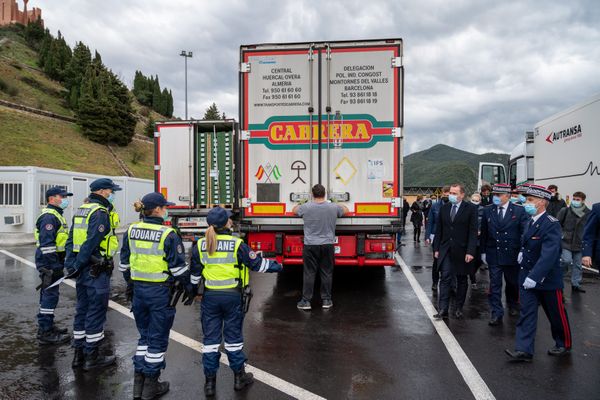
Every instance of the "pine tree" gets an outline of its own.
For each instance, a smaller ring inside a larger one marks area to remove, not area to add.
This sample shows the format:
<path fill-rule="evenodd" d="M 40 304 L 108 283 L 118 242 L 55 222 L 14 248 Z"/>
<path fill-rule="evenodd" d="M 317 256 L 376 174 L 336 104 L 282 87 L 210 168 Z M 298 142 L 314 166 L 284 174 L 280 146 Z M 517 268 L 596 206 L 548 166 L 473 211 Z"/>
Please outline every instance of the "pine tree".
<path fill-rule="evenodd" d="M 154 137 L 155 127 L 155 123 L 154 119 L 150 116 L 144 130 L 146 136 L 152 138 Z"/>
<path fill-rule="evenodd" d="M 216 104 L 213 101 L 212 105 L 207 108 L 204 115 L 203 120 L 219 120 L 221 119 L 221 115 Z"/>
<path fill-rule="evenodd" d="M 91 53 L 88 47 L 81 42 L 78 42 L 73 51 L 73 55 L 65 71 L 65 86 L 69 91 L 69 105 L 73 110 L 77 110 L 78 105 L 81 82 L 87 68 L 91 62 Z"/>

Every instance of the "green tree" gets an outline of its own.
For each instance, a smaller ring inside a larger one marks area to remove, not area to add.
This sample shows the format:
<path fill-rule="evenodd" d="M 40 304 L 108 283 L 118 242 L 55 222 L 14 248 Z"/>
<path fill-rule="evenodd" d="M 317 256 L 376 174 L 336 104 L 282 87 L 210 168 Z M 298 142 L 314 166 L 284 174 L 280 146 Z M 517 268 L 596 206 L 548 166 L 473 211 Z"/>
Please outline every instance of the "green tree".
<path fill-rule="evenodd" d="M 83 42 L 78 42 L 73 51 L 73 55 L 65 71 L 65 86 L 69 91 L 69 105 L 73 110 L 77 110 L 78 105 L 81 82 L 88 66 L 91 64 L 91 53 L 88 47 Z"/>
<path fill-rule="evenodd" d="M 144 129 L 145 135 L 150 138 L 152 138 L 154 137 L 155 127 L 155 122 L 151 115 L 148 119 L 148 121 Z"/>
<path fill-rule="evenodd" d="M 216 103 L 213 102 L 206 110 L 204 115 L 203 120 L 221 120 L 221 114 L 217 107 Z"/>

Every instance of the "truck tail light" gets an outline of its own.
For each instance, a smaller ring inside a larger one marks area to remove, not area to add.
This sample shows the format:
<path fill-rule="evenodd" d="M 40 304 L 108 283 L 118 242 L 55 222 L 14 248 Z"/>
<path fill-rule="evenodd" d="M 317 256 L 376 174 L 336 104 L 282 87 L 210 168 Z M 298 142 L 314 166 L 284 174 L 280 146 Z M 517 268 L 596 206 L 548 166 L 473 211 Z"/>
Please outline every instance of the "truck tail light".
<path fill-rule="evenodd" d="M 393 251 L 393 243 L 391 242 L 371 242 L 369 248 L 371 252 L 386 252 Z"/>

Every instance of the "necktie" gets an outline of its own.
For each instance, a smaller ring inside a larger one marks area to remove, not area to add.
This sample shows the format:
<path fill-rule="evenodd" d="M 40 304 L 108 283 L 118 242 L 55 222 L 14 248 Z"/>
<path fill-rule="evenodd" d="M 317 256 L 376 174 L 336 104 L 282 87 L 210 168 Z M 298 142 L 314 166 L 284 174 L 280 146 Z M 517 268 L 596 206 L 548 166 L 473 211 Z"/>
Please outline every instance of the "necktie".
<path fill-rule="evenodd" d="M 451 221 L 454 221 L 454 219 L 456 215 L 457 209 L 457 205 L 453 205 L 453 207 L 452 207 L 450 215 Z"/>
<path fill-rule="evenodd" d="M 504 208 L 502 205 L 500 208 L 499 206 L 498 216 L 501 221 L 503 218 L 503 208 Z"/>
<path fill-rule="evenodd" d="M 533 226 L 534 222 L 533 218 L 531 218 L 529 224 L 528 229 L 529 229 Z"/>

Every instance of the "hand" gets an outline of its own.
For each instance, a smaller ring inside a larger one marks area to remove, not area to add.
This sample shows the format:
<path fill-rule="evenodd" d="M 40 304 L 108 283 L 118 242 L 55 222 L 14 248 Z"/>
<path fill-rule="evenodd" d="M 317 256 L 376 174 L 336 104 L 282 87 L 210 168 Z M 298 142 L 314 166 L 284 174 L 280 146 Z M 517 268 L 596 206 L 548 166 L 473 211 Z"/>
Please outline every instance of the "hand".
<path fill-rule="evenodd" d="M 524 289 L 532 289 L 536 287 L 537 283 L 533 280 L 528 277 L 527 277 L 524 282 L 523 285 Z"/>
<path fill-rule="evenodd" d="M 72 266 L 70 267 L 66 267 L 65 270 L 65 277 L 68 279 L 75 279 L 78 274 L 78 269 Z"/>
<path fill-rule="evenodd" d="M 486 254 L 484 253 L 482 254 L 481 255 L 481 259 L 482 263 L 487 264 Z"/>
<path fill-rule="evenodd" d="M 126 297 L 126 300 L 130 302 L 133 300 L 134 291 L 134 287 L 133 283 L 129 282 L 126 289 L 125 293 Z"/>
<path fill-rule="evenodd" d="M 435 251 L 434 254 L 434 258 L 437 258 L 435 259 L 439 258 L 439 251 Z"/>
<path fill-rule="evenodd" d="M 517 261 L 520 265 L 523 259 L 523 253 L 521 252 L 519 252 L 517 259 Z"/>
<path fill-rule="evenodd" d="M 432 242 L 428 239 L 426 239 L 425 242 L 426 245 L 430 245 L 431 243 Z"/>
<path fill-rule="evenodd" d="M 592 258 L 589 256 L 587 256 L 582 258 L 582 265 L 588 267 L 588 268 L 592 267 Z"/>
<path fill-rule="evenodd" d="M 468 254 L 466 254 L 465 258 L 465 262 L 468 263 L 469 263 L 475 258 L 472 255 Z"/>
<path fill-rule="evenodd" d="M 183 296 L 183 303 L 186 307 L 192 304 L 197 296 L 198 290 L 198 286 L 196 285 L 189 284 L 185 285 L 185 292 Z"/>

